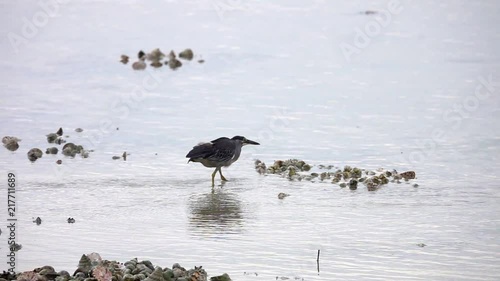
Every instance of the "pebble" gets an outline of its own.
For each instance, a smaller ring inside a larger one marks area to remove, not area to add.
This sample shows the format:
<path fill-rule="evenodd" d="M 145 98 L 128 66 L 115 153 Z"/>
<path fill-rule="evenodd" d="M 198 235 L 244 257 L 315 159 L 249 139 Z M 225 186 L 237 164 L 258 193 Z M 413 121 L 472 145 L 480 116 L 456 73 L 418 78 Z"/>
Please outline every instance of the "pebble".
<path fill-rule="evenodd" d="M 289 196 L 289 194 L 283 193 L 282 192 L 278 194 L 278 198 L 281 199 L 283 199 Z"/>

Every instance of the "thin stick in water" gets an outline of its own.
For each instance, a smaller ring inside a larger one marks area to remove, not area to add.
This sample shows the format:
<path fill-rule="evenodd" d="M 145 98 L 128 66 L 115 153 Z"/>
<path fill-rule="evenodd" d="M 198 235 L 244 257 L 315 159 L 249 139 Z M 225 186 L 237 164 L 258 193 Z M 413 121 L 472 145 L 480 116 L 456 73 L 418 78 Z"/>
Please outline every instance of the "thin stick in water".
<path fill-rule="evenodd" d="M 317 268 L 318 274 L 320 272 L 319 267 L 319 261 L 320 253 L 320 249 L 318 249 L 317 258 Z"/>

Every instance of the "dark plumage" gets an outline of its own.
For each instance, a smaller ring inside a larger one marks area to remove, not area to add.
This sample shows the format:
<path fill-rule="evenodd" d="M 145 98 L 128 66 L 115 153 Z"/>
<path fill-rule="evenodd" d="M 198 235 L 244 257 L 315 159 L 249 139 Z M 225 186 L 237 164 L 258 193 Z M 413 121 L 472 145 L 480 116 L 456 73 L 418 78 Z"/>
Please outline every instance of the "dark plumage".
<path fill-rule="evenodd" d="M 190 160 L 187 162 L 199 162 L 206 167 L 216 168 L 212 175 L 212 186 L 214 186 L 214 180 L 215 174 L 219 171 L 222 181 L 227 181 L 221 172 L 221 168 L 230 166 L 233 163 L 238 160 L 240 155 L 242 146 L 249 144 L 259 145 L 259 143 L 247 139 L 241 136 L 236 136 L 230 139 L 226 137 L 222 137 L 207 143 L 201 143 L 193 147 L 193 148 L 186 156 Z"/>

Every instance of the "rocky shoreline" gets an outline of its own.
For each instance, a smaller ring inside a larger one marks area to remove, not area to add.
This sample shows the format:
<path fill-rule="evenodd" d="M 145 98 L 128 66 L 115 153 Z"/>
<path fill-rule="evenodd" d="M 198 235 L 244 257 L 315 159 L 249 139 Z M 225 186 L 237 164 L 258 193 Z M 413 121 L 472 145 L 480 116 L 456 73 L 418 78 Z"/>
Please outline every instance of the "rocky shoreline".
<path fill-rule="evenodd" d="M 302 160 L 296 159 L 290 159 L 288 160 L 276 160 L 271 166 L 267 167 L 265 163 L 260 160 L 255 160 L 255 170 L 260 174 L 275 174 L 292 181 L 330 182 L 343 188 L 348 187 L 352 190 L 358 189 L 358 184 L 364 184 L 369 191 L 374 191 L 389 183 L 394 183 L 399 184 L 403 182 L 410 183 L 410 180 L 416 179 L 416 173 L 413 171 L 398 172 L 394 169 L 388 170 L 381 168 L 374 170 L 370 170 L 351 166 L 337 167 L 333 165 L 322 165 L 314 166 L 309 164 Z M 412 187 L 418 187 L 418 184 L 414 183 Z M 286 195 L 282 195 L 278 198 L 283 199 Z M 310 171 L 314 168 L 317 171 Z"/>
<path fill-rule="evenodd" d="M 151 262 L 146 260 L 140 261 L 136 258 L 122 263 L 115 261 L 103 260 L 98 253 L 92 253 L 81 257 L 76 270 L 71 274 L 66 270 L 57 271 L 51 266 L 44 266 L 30 271 L 15 273 L 4 271 L 0 276 L 0 281 L 9 281 L 13 280 L 24 281 L 119 281 L 205 281 L 231 281 L 229 275 L 225 273 L 219 276 L 215 276 L 208 279 L 208 273 L 200 266 L 196 266 L 192 269 L 186 269 L 177 263 L 174 263 L 171 268 L 167 267 L 154 266 Z"/>

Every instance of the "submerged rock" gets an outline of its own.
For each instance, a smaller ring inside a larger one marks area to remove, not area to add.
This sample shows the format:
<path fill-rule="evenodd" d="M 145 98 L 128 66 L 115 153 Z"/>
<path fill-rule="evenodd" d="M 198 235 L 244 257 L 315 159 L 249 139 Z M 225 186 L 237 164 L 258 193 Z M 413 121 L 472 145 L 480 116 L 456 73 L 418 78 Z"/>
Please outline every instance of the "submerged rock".
<path fill-rule="evenodd" d="M 81 128 L 76 128 L 75 131 L 76 132 L 78 133 L 83 132 L 83 129 Z"/>

